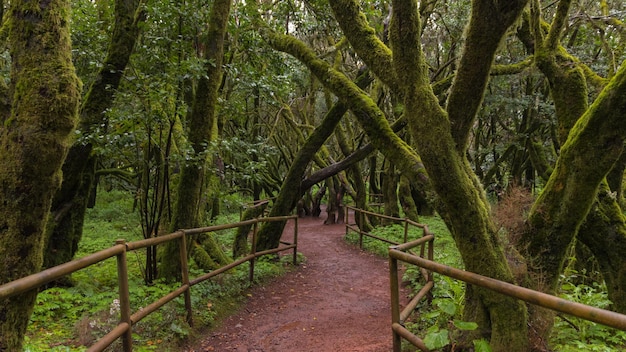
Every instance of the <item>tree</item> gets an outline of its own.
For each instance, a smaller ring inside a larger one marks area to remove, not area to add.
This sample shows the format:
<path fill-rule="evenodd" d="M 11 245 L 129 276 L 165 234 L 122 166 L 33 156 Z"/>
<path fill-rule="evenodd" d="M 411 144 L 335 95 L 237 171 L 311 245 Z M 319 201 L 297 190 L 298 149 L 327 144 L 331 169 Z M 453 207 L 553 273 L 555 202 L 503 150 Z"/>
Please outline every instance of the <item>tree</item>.
<path fill-rule="evenodd" d="M 192 228 L 199 225 L 198 216 L 200 212 L 205 173 L 204 172 L 210 150 L 211 142 L 215 141 L 217 134 L 217 122 L 216 115 L 219 89 L 222 84 L 224 45 L 224 39 L 230 11 L 231 0 L 216 0 L 212 5 L 205 45 L 206 73 L 199 81 L 197 86 L 193 104 L 188 117 L 189 141 L 193 149 L 190 162 L 183 166 L 178 186 L 177 200 L 171 225 L 173 231 L 184 228 Z M 178 254 L 179 248 L 178 243 L 169 242 L 163 250 L 159 275 L 169 279 L 180 277 L 180 263 Z M 207 238 L 208 244 L 213 250 L 209 249 L 209 259 L 221 264 L 228 263 L 229 259 L 224 255 L 211 238 Z M 199 245 L 192 242 L 196 248 Z"/>
<path fill-rule="evenodd" d="M 71 60 L 71 48 L 69 30 L 70 1 L 55 0 L 46 2 L 27 1 L 11 2 L 8 15 L 9 45 L 11 56 L 11 82 L 3 100 L 9 103 L 2 111 L 2 125 L 0 129 L 0 161 L 3 166 L 0 171 L 0 235 L 3 245 L 0 249 L 0 254 L 3 259 L 0 269 L 0 283 L 5 283 L 39 271 L 43 264 L 44 235 L 53 196 L 62 181 L 61 167 L 66 155 L 71 135 L 76 123 L 81 87 Z M 0 351 L 18 351 L 22 349 L 23 338 L 36 297 L 37 290 L 26 293 L 0 302 Z"/>

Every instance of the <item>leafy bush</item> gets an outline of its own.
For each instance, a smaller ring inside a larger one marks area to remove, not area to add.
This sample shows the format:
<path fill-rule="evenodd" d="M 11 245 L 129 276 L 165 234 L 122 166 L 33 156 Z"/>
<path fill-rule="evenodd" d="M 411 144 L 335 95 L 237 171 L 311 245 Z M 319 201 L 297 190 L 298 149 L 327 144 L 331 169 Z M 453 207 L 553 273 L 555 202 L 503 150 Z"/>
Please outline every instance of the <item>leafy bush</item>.
<path fill-rule="evenodd" d="M 550 341 L 552 347 L 556 350 L 565 352 L 582 351 L 600 351 L 605 352 L 620 350 L 626 350 L 626 332 L 607 327 L 596 323 L 573 317 L 561 315 L 557 315 L 556 321 Z M 607 309 L 611 303 L 607 297 L 606 288 L 603 284 L 595 283 L 589 285 L 581 283 L 581 274 L 569 268 L 561 276 L 560 297 L 572 301 L 600 308 Z"/>

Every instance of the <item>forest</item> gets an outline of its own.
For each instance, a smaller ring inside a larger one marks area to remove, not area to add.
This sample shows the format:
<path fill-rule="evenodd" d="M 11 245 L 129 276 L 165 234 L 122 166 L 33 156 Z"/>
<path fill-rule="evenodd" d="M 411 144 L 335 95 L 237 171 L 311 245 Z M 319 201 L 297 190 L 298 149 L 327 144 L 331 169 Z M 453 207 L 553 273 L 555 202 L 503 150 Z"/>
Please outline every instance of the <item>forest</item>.
<path fill-rule="evenodd" d="M 385 214 L 415 219 L 436 214 L 446 225 L 465 270 L 551 294 L 561 292 L 565 273 L 582 273 L 574 284 L 602 287 L 610 310 L 626 314 L 626 227 L 624 189 L 626 121 L 626 5 L 622 0 L 460 0 L 255 0 L 169 1 L 135 0 L 2 1 L 0 76 L 0 285 L 74 259 L 83 237 L 85 218 L 102 192 L 123 191 L 133 204 L 144 239 L 204 224 L 240 206 L 231 199 L 271 200 L 269 215 L 318 214 L 324 201 L 329 221 L 341 221 L 345 203 L 367 210 L 370 194 L 383 194 Z M 555 314 L 477 287 L 464 291 L 462 320 L 477 323 L 477 329 L 459 332 L 457 347 L 471 349 L 472 341 L 485 339 L 493 351 L 547 351 Z M 0 301 L 0 351 L 22 350 L 37 291 Z M 218 237 L 208 234 L 195 239 L 190 254 L 198 268 L 213 271 L 247 250 L 245 238 L 235 237 L 228 255 Z M 180 276 L 177 245 L 170 244 L 145 252 L 144 279 L 147 284 L 171 282 Z M 260 250 L 278 247 L 285 223 L 273 222 L 261 227 L 256 245 Z M 73 285 L 70 279 L 53 283 L 60 287 Z M 375 225 L 366 221 L 358 225 L 366 229 Z M 242 216 L 256 217 L 251 209 Z"/>

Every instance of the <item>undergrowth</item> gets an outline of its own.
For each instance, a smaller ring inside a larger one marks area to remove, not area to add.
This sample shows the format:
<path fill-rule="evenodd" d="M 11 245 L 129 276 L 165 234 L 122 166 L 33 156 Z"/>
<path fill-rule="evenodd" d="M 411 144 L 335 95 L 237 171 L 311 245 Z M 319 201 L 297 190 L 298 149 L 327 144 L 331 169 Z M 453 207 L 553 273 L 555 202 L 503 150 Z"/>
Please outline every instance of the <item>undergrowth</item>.
<path fill-rule="evenodd" d="M 73 287 L 53 287 L 39 293 L 26 336 L 24 350 L 28 352 L 53 351 L 83 351 L 118 324 L 120 317 L 119 297 L 117 291 L 117 269 L 115 257 L 72 274 Z M 138 214 L 133 211 L 132 196 L 122 191 L 100 192 L 96 207 L 89 209 L 85 221 L 83 237 L 76 258 L 81 257 L 112 246 L 117 238 L 132 241 L 142 239 Z M 191 287 L 194 327 L 201 329 L 212 326 L 218 318 L 235 310 L 245 297 L 245 292 L 251 285 L 248 279 L 249 265 L 245 263 L 217 277 Z M 187 323 L 183 297 L 178 297 L 133 326 L 133 347 L 135 351 L 177 351 L 185 340 L 193 337 L 196 331 Z M 170 284 L 158 280 L 149 286 L 144 283 L 142 266 L 145 262 L 145 252 L 141 250 L 127 253 L 129 277 L 131 311 L 135 312 L 164 296 L 180 286 L 176 283 Z M 284 260 L 278 261 L 264 256 L 255 262 L 255 284 L 284 273 L 290 260 Z M 215 236 L 224 247 L 225 252 L 230 255 L 235 229 L 216 232 Z M 239 221 L 239 212 L 234 212 L 215 220 L 214 223 L 230 223 Z M 190 268 L 190 278 L 196 277 L 204 273 Z M 110 350 L 120 350 L 122 343 L 118 340 Z"/>

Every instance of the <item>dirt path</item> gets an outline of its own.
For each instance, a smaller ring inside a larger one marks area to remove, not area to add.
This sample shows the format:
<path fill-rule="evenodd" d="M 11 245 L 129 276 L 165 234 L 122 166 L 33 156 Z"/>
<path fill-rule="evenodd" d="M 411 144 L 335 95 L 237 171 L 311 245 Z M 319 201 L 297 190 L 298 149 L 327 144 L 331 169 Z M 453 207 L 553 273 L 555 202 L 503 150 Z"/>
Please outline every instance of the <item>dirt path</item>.
<path fill-rule="evenodd" d="M 300 218 L 298 232 L 299 244 L 298 251 L 306 255 L 307 261 L 295 270 L 265 285 L 253 288 L 249 300 L 237 314 L 225 319 L 220 328 L 212 331 L 188 351 L 239 351 L 252 352 L 297 351 L 302 352 L 311 351 L 322 352 L 391 351 L 391 341 L 388 260 L 362 251 L 357 247 L 347 244 L 342 238 L 345 233 L 345 225 L 323 225 L 323 218 Z M 294 225 L 290 222 L 285 230 L 285 240 L 291 240 Z"/>

